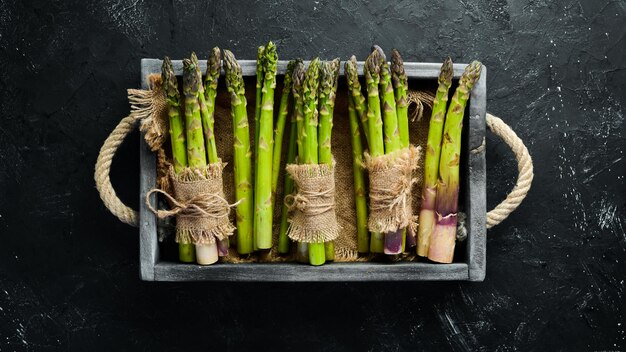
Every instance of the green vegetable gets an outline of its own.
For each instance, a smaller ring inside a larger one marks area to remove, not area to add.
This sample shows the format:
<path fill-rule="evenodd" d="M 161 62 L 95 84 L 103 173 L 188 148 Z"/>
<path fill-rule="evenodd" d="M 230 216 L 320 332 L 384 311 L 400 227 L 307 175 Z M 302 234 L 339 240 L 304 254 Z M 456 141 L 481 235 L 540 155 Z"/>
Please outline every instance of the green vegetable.
<path fill-rule="evenodd" d="M 354 107 L 358 118 L 360 119 L 362 128 L 366 139 L 369 144 L 369 129 L 367 108 L 367 104 L 365 98 L 362 93 L 357 68 L 357 61 L 354 55 L 344 64 L 345 72 L 348 89 L 354 103 Z"/>
<path fill-rule="evenodd" d="M 379 92 L 380 72 L 383 59 L 378 50 L 374 50 L 366 60 L 364 70 L 368 94 L 368 104 L 367 117 L 369 137 L 368 142 L 370 155 L 373 157 L 384 155 L 385 151 L 383 137 L 383 122 L 381 117 Z M 380 233 L 375 232 L 371 234 L 370 247 L 370 252 L 375 253 L 384 253 L 384 236 Z"/>
<path fill-rule="evenodd" d="M 453 73 L 453 66 L 451 58 L 447 58 L 442 65 L 438 79 L 438 86 L 433 105 L 431 118 L 429 123 L 428 138 L 425 153 L 424 180 L 422 195 L 421 208 L 419 218 L 417 254 L 424 257 L 428 256 L 430 237 L 436 223 L 435 204 L 439 171 L 439 162 L 441 151 L 441 146 L 442 134 L 448 100 L 449 90 L 452 83 Z"/>
<path fill-rule="evenodd" d="M 367 204 L 365 186 L 365 172 L 363 168 L 363 152 L 359 122 L 355 108 L 354 97 L 348 96 L 348 111 L 351 133 L 351 139 L 353 162 L 353 181 L 355 197 L 357 238 L 359 253 L 369 253 L 369 246 L 370 236 L 367 225 Z M 346 71 L 348 71 L 347 66 L 349 65 L 349 61 L 345 63 Z"/>
<path fill-rule="evenodd" d="M 274 92 L 276 85 L 276 76 L 277 62 L 278 58 L 275 45 L 270 41 L 265 49 L 265 54 L 263 60 L 264 65 L 263 69 L 264 75 L 262 94 L 262 103 L 259 121 L 257 163 L 255 173 L 255 199 L 254 230 L 256 234 L 256 247 L 259 249 L 271 249 L 272 245 L 272 223 L 273 219 L 272 208 L 272 189 L 273 129 L 273 118 Z"/>
<path fill-rule="evenodd" d="M 163 61 L 162 72 L 162 76 L 168 109 L 169 125 L 169 129 L 174 169 L 175 173 L 180 173 L 188 165 L 187 160 L 185 125 L 182 117 L 180 113 L 181 109 L 177 78 L 173 70 L 172 64 L 169 57 L 165 57 Z M 195 262 L 195 252 L 194 245 L 190 243 L 179 243 L 179 260 L 182 262 Z"/>
<path fill-rule="evenodd" d="M 321 72 L 319 92 L 319 105 L 318 154 L 318 160 L 319 164 L 323 164 L 332 165 L 333 159 L 331 149 L 331 141 L 333 122 L 333 116 L 340 64 L 340 59 L 335 59 L 329 62 L 323 62 L 321 66 Z M 325 242 L 325 254 L 326 260 L 330 261 L 334 260 L 334 242 Z"/>
<path fill-rule="evenodd" d="M 475 61 L 466 67 L 454 94 L 446 115 L 439 167 L 439 180 L 437 191 L 435 208 L 437 215 L 436 225 L 431 235 L 428 257 L 432 261 L 444 263 L 452 263 L 456 238 L 457 215 L 459 186 L 459 173 L 461 146 L 461 136 L 464 112 L 472 88 L 480 76 L 482 65 L 479 61 Z"/>
<path fill-rule="evenodd" d="M 250 254 L 253 250 L 253 212 L 254 200 L 252 186 L 252 168 L 250 144 L 250 134 L 246 107 L 247 103 L 245 96 L 245 86 L 240 65 L 230 50 L 224 50 L 224 67 L 226 74 L 226 86 L 231 98 L 231 112 L 234 140 L 233 146 L 234 154 L 234 178 L 236 199 L 240 202 L 236 207 L 237 239 L 237 249 L 240 254 Z"/>
<path fill-rule="evenodd" d="M 319 58 L 315 58 L 309 65 L 305 75 L 305 79 L 303 85 L 304 127 L 303 142 L 302 140 L 303 150 L 303 163 L 308 164 L 318 164 L 318 142 L 317 138 L 318 120 L 318 113 L 317 109 L 318 101 L 319 73 Z M 321 265 L 325 263 L 325 248 L 324 243 L 309 243 L 308 247 L 309 253 L 309 263 L 312 265 Z"/>
<path fill-rule="evenodd" d="M 289 110 L 289 98 L 291 94 L 292 86 L 292 77 L 294 68 L 297 64 L 297 60 L 293 60 L 288 63 L 283 82 L 283 87 L 274 134 L 274 142 L 272 168 L 272 203 L 274 204 L 276 201 L 275 197 L 279 175 L 282 170 L 281 166 L 282 148 L 284 131 Z"/>

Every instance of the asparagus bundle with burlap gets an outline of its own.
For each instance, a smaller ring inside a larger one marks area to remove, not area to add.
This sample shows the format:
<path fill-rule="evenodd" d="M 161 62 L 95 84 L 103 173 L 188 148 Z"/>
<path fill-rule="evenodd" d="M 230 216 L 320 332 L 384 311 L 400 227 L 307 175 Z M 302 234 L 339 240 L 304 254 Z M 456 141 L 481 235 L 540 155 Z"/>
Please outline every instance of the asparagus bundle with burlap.
<path fill-rule="evenodd" d="M 370 251 L 374 253 L 399 254 L 403 251 L 406 235 L 406 229 L 412 226 L 411 188 L 415 181 L 413 175 L 419 156 L 419 148 L 411 147 L 407 142 L 405 147 L 400 138 L 396 105 L 396 96 L 392 82 L 392 77 L 384 53 L 380 47 L 374 46 L 370 55 L 365 63 L 365 75 L 368 93 L 369 154 L 365 158 L 370 180 L 369 187 L 370 210 L 368 225 L 371 232 Z M 403 132 L 408 138 L 408 125 L 403 122 Z M 396 57 L 396 66 L 402 65 Z M 398 71 L 403 71 L 402 67 L 394 67 Z M 381 101 L 383 105 L 381 114 Z M 405 87 L 399 87 L 401 91 Z"/>
<path fill-rule="evenodd" d="M 288 235 L 292 240 L 303 243 L 308 243 L 309 261 L 310 265 L 321 265 L 325 263 L 326 259 L 325 247 L 324 243 L 333 241 L 337 238 L 339 231 L 335 210 L 334 164 L 330 150 L 325 150 L 331 145 L 323 146 L 324 160 L 331 160 L 320 163 L 319 152 L 320 139 L 325 142 L 329 136 L 331 130 L 330 121 L 331 115 L 327 114 L 323 123 L 327 125 L 319 134 L 318 109 L 320 62 L 318 58 L 312 60 L 305 74 L 302 90 L 302 98 L 296 95 L 297 101 L 302 100 L 303 112 L 302 127 L 298 126 L 298 130 L 301 148 L 300 155 L 300 164 L 291 164 L 287 166 L 287 171 L 294 180 L 297 190 L 295 194 L 287 196 L 285 203 L 289 205 L 291 212 Z M 328 74 L 331 78 L 335 77 L 336 64 L 331 64 Z M 330 97 L 324 101 L 325 107 L 330 114 L 332 107 L 328 105 Z M 334 95 L 332 88 L 333 81 L 329 95 Z M 294 78 L 294 87 L 299 85 Z"/>
<path fill-rule="evenodd" d="M 224 67 L 226 74 L 226 84 L 231 100 L 231 114 L 233 129 L 234 178 L 235 194 L 238 204 L 236 208 L 237 236 L 237 249 L 240 254 L 250 254 L 253 250 L 253 224 L 254 202 L 252 183 L 252 168 L 248 117 L 246 108 L 245 87 L 241 67 L 230 50 L 224 50 Z"/>
<path fill-rule="evenodd" d="M 333 159 L 331 149 L 331 137 L 332 133 L 334 109 L 340 64 L 340 60 L 338 58 L 328 62 L 323 62 L 321 68 L 319 95 L 319 119 L 318 142 L 318 160 L 319 164 L 325 164 L 332 167 Z M 327 261 L 334 261 L 334 242 L 325 242 L 325 256 Z"/>
<path fill-rule="evenodd" d="M 430 238 L 428 257 L 432 261 L 444 263 L 452 263 L 456 239 L 457 215 L 459 187 L 459 170 L 461 150 L 461 136 L 464 112 L 472 88 L 480 76 L 482 65 L 479 61 L 473 61 L 465 70 L 456 89 L 447 112 L 444 127 L 444 133 L 439 164 L 439 181 L 437 187 L 435 207 L 437 218 L 436 224 Z"/>
<path fill-rule="evenodd" d="M 446 111 L 450 86 L 452 85 L 453 69 L 452 60 L 448 57 L 442 65 L 438 80 L 438 87 L 433 104 L 431 118 L 429 124 L 429 128 L 427 144 L 425 153 L 424 182 L 422 194 L 421 208 L 419 218 L 417 254 L 424 257 L 428 256 L 428 251 L 431 234 L 436 222 L 435 209 L 435 202 L 437 190 L 437 184 L 439 173 L 439 163 L 441 151 L 441 143 L 443 127 Z"/>
<path fill-rule="evenodd" d="M 181 114 L 180 96 L 178 88 L 178 83 L 169 57 L 165 57 L 163 61 L 162 72 L 162 79 L 168 107 L 169 126 L 169 130 L 172 153 L 173 166 L 175 173 L 180 174 L 187 166 L 187 160 L 185 124 Z M 195 262 L 195 248 L 191 242 L 185 243 L 178 243 L 179 251 L 179 260 L 186 263 Z"/>
<path fill-rule="evenodd" d="M 278 57 L 276 51 L 276 46 L 270 41 L 265 48 L 263 60 L 263 68 L 264 76 L 263 81 L 261 110 L 259 120 L 258 143 L 256 159 L 255 180 L 255 196 L 254 229 L 256 236 L 256 248 L 263 250 L 269 250 L 272 246 L 272 225 L 273 221 L 272 204 L 272 176 L 273 142 L 273 118 L 274 92 L 276 85 L 276 73 Z"/>

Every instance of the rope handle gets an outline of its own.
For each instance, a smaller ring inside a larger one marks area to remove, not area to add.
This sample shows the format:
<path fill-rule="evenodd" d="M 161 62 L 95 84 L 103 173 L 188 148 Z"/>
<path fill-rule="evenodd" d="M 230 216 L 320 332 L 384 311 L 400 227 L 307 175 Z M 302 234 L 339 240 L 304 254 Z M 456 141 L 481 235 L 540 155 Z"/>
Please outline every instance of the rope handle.
<path fill-rule="evenodd" d="M 110 171 L 113 158 L 117 150 L 128 134 L 134 130 L 136 123 L 140 120 L 132 113 L 121 120 L 104 142 L 100 150 L 95 167 L 95 172 L 94 176 L 97 189 L 104 204 L 109 210 L 115 216 L 121 221 L 131 226 L 138 227 L 138 212 L 127 206 L 118 198 L 116 193 L 110 180 Z"/>
<path fill-rule="evenodd" d="M 504 141 L 512 149 L 518 164 L 518 178 L 515 186 L 505 199 L 492 210 L 487 213 L 486 227 L 489 229 L 505 220 L 522 202 L 530 189 L 533 178 L 533 167 L 532 160 L 524 143 L 506 123 L 494 115 L 486 113 L 486 123 L 490 130 Z M 138 227 L 138 212 L 127 206 L 118 198 L 110 180 L 110 171 L 113 158 L 118 148 L 129 133 L 133 131 L 139 118 L 133 113 L 121 120 L 104 142 L 100 150 L 95 167 L 95 177 L 96 187 L 105 206 L 121 221 L 132 226 Z"/>
<path fill-rule="evenodd" d="M 486 124 L 492 132 L 499 137 L 510 147 L 514 154 L 518 164 L 518 175 L 515 187 L 500 204 L 486 214 L 486 227 L 489 229 L 505 220 L 522 202 L 530 189 L 533 178 L 533 165 L 531 157 L 526 147 L 523 142 L 517 135 L 503 120 L 487 112 L 486 117 Z"/>

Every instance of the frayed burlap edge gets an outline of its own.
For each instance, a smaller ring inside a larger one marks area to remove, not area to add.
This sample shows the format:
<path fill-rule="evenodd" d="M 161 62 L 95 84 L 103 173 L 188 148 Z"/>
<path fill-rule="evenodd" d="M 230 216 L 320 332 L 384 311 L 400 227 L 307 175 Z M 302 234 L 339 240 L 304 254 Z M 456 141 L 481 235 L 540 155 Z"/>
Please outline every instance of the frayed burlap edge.
<path fill-rule="evenodd" d="M 372 157 L 365 152 L 365 167 L 368 171 L 369 177 L 369 198 L 370 202 L 368 222 L 369 231 L 387 233 L 410 226 L 413 227 L 412 190 L 416 180 L 413 174 L 418 167 L 421 151 L 420 147 L 410 146 L 392 153 L 376 157 Z"/>
<path fill-rule="evenodd" d="M 289 221 L 288 237 L 296 242 L 315 243 L 334 241 L 339 235 L 339 227 L 336 214 L 334 169 L 336 164 L 333 160 L 332 165 L 300 164 L 289 164 L 285 168 L 294 181 L 296 188 L 296 194 L 285 196 L 285 204 L 290 208 L 291 214 Z"/>
<path fill-rule="evenodd" d="M 127 89 L 129 103 L 131 104 L 131 113 L 140 119 L 140 130 L 145 133 L 144 138 L 152 151 L 157 151 L 161 149 L 168 136 L 167 105 L 160 75 L 154 74 L 148 76 L 149 90 Z"/>

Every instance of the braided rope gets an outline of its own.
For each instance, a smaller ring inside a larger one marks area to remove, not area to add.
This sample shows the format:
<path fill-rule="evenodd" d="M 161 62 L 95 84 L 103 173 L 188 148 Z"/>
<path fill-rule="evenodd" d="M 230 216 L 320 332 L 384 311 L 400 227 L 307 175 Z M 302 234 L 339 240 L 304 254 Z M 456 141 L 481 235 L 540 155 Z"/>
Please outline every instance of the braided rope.
<path fill-rule="evenodd" d="M 506 199 L 499 204 L 492 210 L 487 213 L 487 223 L 486 227 L 489 229 L 505 220 L 522 202 L 530 189 L 533 178 L 533 167 L 532 160 L 524 143 L 509 126 L 496 116 L 487 113 L 486 118 L 486 124 L 493 133 L 499 137 L 510 147 L 514 154 L 518 164 L 518 176 L 516 184 L 512 191 L 507 195 Z"/>
<path fill-rule="evenodd" d="M 134 210 L 123 203 L 117 196 L 110 179 L 110 172 L 112 160 L 118 148 L 128 134 L 134 130 L 135 126 L 139 119 L 135 114 L 131 113 L 130 115 L 122 119 L 104 142 L 100 150 L 95 167 L 95 172 L 94 176 L 96 183 L 96 187 L 105 206 L 121 221 L 132 226 L 138 227 L 138 213 Z"/>

